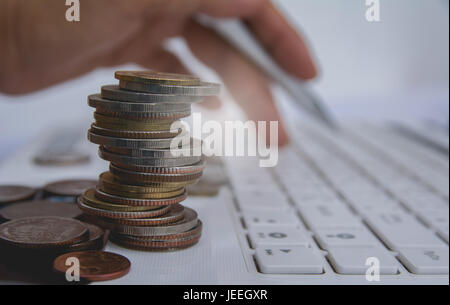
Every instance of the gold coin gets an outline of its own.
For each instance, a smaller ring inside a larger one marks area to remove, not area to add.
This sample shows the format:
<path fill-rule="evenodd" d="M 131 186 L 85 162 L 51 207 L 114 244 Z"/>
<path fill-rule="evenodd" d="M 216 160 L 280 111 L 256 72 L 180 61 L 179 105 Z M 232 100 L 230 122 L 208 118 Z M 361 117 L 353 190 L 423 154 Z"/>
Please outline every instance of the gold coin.
<path fill-rule="evenodd" d="M 114 178 L 110 172 L 103 172 L 99 177 L 99 184 L 100 188 L 114 189 L 121 192 L 128 193 L 154 193 L 152 192 L 161 193 L 170 192 L 175 191 L 181 188 L 167 187 L 168 188 L 163 187 L 143 186 L 126 184 L 122 183 Z"/>
<path fill-rule="evenodd" d="M 100 209 L 118 212 L 136 212 L 156 210 L 162 206 L 134 206 L 124 205 L 112 203 L 97 199 L 95 195 L 95 189 L 90 189 L 86 191 L 82 197 L 82 199 L 85 204 L 95 208 Z"/>
<path fill-rule="evenodd" d="M 114 188 L 110 188 L 104 185 L 100 185 L 99 188 L 102 192 L 122 197 L 130 198 L 143 199 L 164 199 L 174 197 L 183 194 L 185 190 L 184 188 L 180 188 L 175 190 L 176 191 L 162 192 L 154 192 L 144 193 L 130 192 L 126 192 L 120 191 Z"/>
<path fill-rule="evenodd" d="M 135 82 L 146 83 L 150 83 L 166 85 L 183 85 L 187 86 L 191 85 L 195 86 L 200 84 L 201 80 L 197 77 L 189 75 L 182 74 L 168 73 L 163 73 L 155 71 L 150 70 L 148 71 L 119 71 L 115 72 L 115 78 L 119 80 L 123 80 Z"/>

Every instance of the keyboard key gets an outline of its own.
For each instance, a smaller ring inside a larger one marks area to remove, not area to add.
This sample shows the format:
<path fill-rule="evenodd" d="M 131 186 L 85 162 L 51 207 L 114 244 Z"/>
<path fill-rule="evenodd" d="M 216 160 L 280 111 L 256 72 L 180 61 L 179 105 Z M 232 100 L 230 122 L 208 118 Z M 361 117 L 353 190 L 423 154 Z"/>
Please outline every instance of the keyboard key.
<path fill-rule="evenodd" d="M 380 274 L 397 274 L 399 270 L 399 265 L 395 258 L 387 251 L 385 249 L 377 247 L 369 248 L 360 248 L 352 247 L 354 248 L 336 247 L 328 250 L 328 257 L 336 272 L 340 274 L 356 274 L 365 275 L 370 265 L 365 263 L 369 261 L 367 260 L 373 257 L 379 260 Z"/>
<path fill-rule="evenodd" d="M 258 247 L 256 250 L 255 256 L 259 269 L 262 273 L 273 274 L 323 274 L 323 266 L 320 257 L 313 253 L 312 248 L 302 247 Z"/>
<path fill-rule="evenodd" d="M 413 247 L 417 248 L 436 247 L 447 247 L 447 245 L 442 241 L 431 231 L 426 228 L 416 219 L 410 215 L 399 211 L 397 212 L 385 212 L 369 213 L 365 214 L 366 221 L 372 229 L 392 250 L 396 250 L 400 248 L 404 248 Z"/>
<path fill-rule="evenodd" d="M 261 226 L 257 227 L 251 227 L 249 230 L 249 236 L 250 242 L 253 248 L 256 248 L 260 246 L 307 246 L 309 243 L 307 237 L 298 229 L 293 227 L 285 226 Z"/>
<path fill-rule="evenodd" d="M 438 226 L 437 231 L 440 237 L 443 238 L 448 244 L 449 240 L 449 226 L 441 226 L 443 227 L 439 227 Z"/>
<path fill-rule="evenodd" d="M 399 249 L 400 254 L 399 258 L 409 271 L 416 274 L 449 274 L 449 248 L 420 248 L 416 249 L 410 248 Z"/>
<path fill-rule="evenodd" d="M 237 200 L 242 210 L 254 210 L 258 211 L 265 210 L 277 210 L 277 211 L 289 209 L 289 204 L 285 196 L 281 192 L 265 191 L 264 189 L 244 191 L 241 191 L 236 193 Z"/>
<path fill-rule="evenodd" d="M 321 248 L 326 250 L 335 247 L 369 247 L 374 246 L 380 244 L 369 231 L 365 229 L 322 229 L 315 231 L 315 236 L 317 241 Z"/>
<path fill-rule="evenodd" d="M 244 211 L 243 217 L 247 227 L 259 226 L 276 225 L 284 225 L 295 226 L 299 224 L 298 216 L 293 213 L 295 212 L 273 211 Z"/>
<path fill-rule="evenodd" d="M 449 213 L 443 213 L 439 211 L 423 211 L 418 215 L 421 220 L 428 225 L 435 228 L 444 227 L 448 227 L 449 225 Z"/>
<path fill-rule="evenodd" d="M 346 208 L 339 205 L 327 205 L 321 204 L 321 205 L 306 207 L 300 209 L 301 214 L 311 229 L 316 230 L 324 228 L 361 228 L 362 226 L 361 222 Z"/>

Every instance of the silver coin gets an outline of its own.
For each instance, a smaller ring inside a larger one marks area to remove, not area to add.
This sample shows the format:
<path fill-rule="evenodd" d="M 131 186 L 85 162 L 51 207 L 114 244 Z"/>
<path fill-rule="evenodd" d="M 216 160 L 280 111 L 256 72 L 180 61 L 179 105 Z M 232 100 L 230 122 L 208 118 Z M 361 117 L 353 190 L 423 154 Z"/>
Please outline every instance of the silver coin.
<path fill-rule="evenodd" d="M 131 148 L 121 147 L 109 145 L 103 145 L 106 151 L 120 155 L 131 157 L 142 158 L 171 158 L 186 157 L 193 156 L 199 154 L 201 157 L 202 141 L 191 138 L 190 147 L 174 149 L 167 147 L 146 149 L 144 148 Z M 179 138 L 176 138 L 177 142 L 179 141 Z"/>
<path fill-rule="evenodd" d="M 217 95 L 220 91 L 220 85 L 213 83 L 201 82 L 200 85 L 196 86 L 160 85 L 162 84 L 141 83 L 121 80 L 119 82 L 119 87 L 124 90 L 143 92 L 157 94 L 172 94 L 186 96 L 208 96 Z"/>
<path fill-rule="evenodd" d="M 117 163 L 127 165 L 149 167 L 164 167 L 185 166 L 195 164 L 201 161 L 202 157 L 200 156 L 181 157 L 171 158 L 157 157 L 153 158 L 131 157 L 117 154 L 109 152 L 100 146 L 99 153 L 100 158 L 113 163 Z"/>
<path fill-rule="evenodd" d="M 121 138 L 105 136 L 96 134 L 92 130 L 88 130 L 88 140 L 93 143 L 96 144 L 110 147 L 125 148 L 134 150 L 147 149 L 159 149 L 170 148 L 173 138 L 153 139 L 141 139 Z"/>
<path fill-rule="evenodd" d="M 95 108 L 99 107 L 105 110 L 113 112 L 138 113 L 155 113 L 159 115 L 167 113 L 167 116 L 174 115 L 185 115 L 189 116 L 191 111 L 191 105 L 188 103 L 134 103 L 119 101 L 104 99 L 98 94 L 88 95 L 88 105 Z"/>
<path fill-rule="evenodd" d="M 169 131 L 127 131 L 110 129 L 99 127 L 94 124 L 91 124 L 91 129 L 95 134 L 105 136 L 116 137 L 120 138 L 143 139 L 154 139 L 167 138 L 174 137 L 186 131 L 180 129 L 180 131 L 172 133 Z"/>
<path fill-rule="evenodd" d="M 202 101 L 202 96 L 188 96 L 168 94 L 154 94 L 142 92 L 137 92 L 122 90 L 116 85 L 101 86 L 101 97 L 105 99 L 128 102 L 141 103 L 158 103 L 162 102 L 169 103 L 194 103 Z"/>
<path fill-rule="evenodd" d="M 119 234 L 135 236 L 160 236 L 183 233 L 192 229 L 197 226 L 198 222 L 197 213 L 193 210 L 189 208 L 185 207 L 184 212 L 185 217 L 181 221 L 163 226 L 128 226 L 115 223 L 105 220 L 98 220 L 99 225 L 112 231 Z"/>
<path fill-rule="evenodd" d="M 149 173 L 137 172 L 120 168 L 110 164 L 110 172 L 115 176 L 124 179 L 130 178 L 132 180 L 150 180 L 155 179 L 155 182 L 158 181 L 176 182 L 192 180 L 201 178 L 202 169 L 196 172 L 178 173 Z M 160 178 L 161 180 L 157 179 Z"/>
<path fill-rule="evenodd" d="M 115 164 L 110 164 L 110 170 L 128 170 L 133 172 L 137 174 L 142 173 L 165 174 L 175 174 L 190 173 L 199 172 L 205 169 L 206 162 L 203 158 L 199 163 L 194 164 L 185 166 L 177 166 L 168 168 L 154 167 L 130 166 L 126 166 Z"/>

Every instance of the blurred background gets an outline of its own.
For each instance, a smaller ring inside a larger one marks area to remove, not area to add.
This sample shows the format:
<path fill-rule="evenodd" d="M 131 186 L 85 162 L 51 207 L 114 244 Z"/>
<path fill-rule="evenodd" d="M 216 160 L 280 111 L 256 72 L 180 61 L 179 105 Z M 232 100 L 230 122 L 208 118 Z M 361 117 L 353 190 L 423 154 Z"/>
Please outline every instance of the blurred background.
<path fill-rule="evenodd" d="M 365 19 L 366 7 L 365 0 L 276 0 L 277 5 L 283 10 L 294 25 L 307 37 L 320 69 L 320 76 L 311 84 L 334 114 L 340 118 L 352 117 L 372 119 L 433 119 L 448 125 L 449 87 L 449 2 L 445 0 L 380 0 L 380 22 L 369 22 Z M 92 119 L 92 109 L 85 104 L 87 95 L 98 92 L 101 85 L 118 82 L 113 78 L 113 70 L 138 68 L 131 66 L 124 66 L 117 68 L 96 70 L 82 77 L 35 93 L 22 96 L 12 96 L 0 95 L 0 162 L 27 143 L 45 128 L 71 124 L 84 124 L 87 130 Z M 188 67 L 205 79 L 219 80 L 213 72 L 201 64 L 192 56 L 182 40 L 174 39 L 167 43 L 167 47 L 180 55 Z M 227 103 L 220 112 L 220 116 L 231 115 L 240 111 L 231 103 Z M 228 102 L 230 98 L 225 91 L 221 97 Z"/>

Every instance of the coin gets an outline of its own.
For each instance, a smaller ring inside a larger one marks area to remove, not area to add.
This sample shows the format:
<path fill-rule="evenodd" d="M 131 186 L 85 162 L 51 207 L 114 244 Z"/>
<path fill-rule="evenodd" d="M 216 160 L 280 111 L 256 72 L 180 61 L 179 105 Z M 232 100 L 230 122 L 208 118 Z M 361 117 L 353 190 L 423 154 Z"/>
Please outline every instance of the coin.
<path fill-rule="evenodd" d="M 201 161 L 195 164 L 185 166 L 171 167 L 163 168 L 165 167 L 149 167 L 135 166 L 111 163 L 109 168 L 113 167 L 118 169 L 122 169 L 142 173 L 168 174 L 182 174 L 200 172 L 205 169 L 205 160 L 202 159 Z"/>
<path fill-rule="evenodd" d="M 180 174 L 153 173 L 145 173 L 132 171 L 124 169 L 110 165 L 110 170 L 111 174 L 115 177 L 119 177 L 124 180 L 139 181 L 145 181 L 158 183 L 161 182 L 187 182 L 199 179 L 202 174 L 202 170 L 197 172 L 191 172 Z"/>
<path fill-rule="evenodd" d="M 99 188 L 113 189 L 119 192 L 134 193 L 162 193 L 175 191 L 179 191 L 181 188 L 174 188 L 152 187 L 148 187 L 128 184 L 122 183 L 114 179 L 114 178 L 110 172 L 105 172 L 100 175 L 99 180 Z"/>
<path fill-rule="evenodd" d="M 77 206 L 71 203 L 61 202 L 53 202 L 46 200 L 39 201 L 33 201 L 19 202 L 0 209 L 0 215 L 3 219 L 10 220 L 28 217 L 45 216 L 55 216 L 71 218 L 76 218 L 81 217 L 82 213 L 77 207 Z"/>
<path fill-rule="evenodd" d="M 122 90 L 116 85 L 107 85 L 101 87 L 101 97 L 105 99 L 114 100 L 122 102 L 145 103 L 193 103 L 200 102 L 203 98 L 200 96 L 188 96 L 168 94 L 154 94 L 141 92 Z"/>
<path fill-rule="evenodd" d="M 127 212 L 104 210 L 92 207 L 84 203 L 83 199 L 80 197 L 78 200 L 78 206 L 81 210 L 87 214 L 95 216 L 104 217 L 112 219 L 124 219 L 129 218 L 133 219 L 146 218 L 150 218 L 155 216 L 155 214 L 160 214 L 159 209 L 155 211 L 151 210 L 151 211 Z M 167 210 L 169 209 L 161 208 L 163 210 Z"/>
<path fill-rule="evenodd" d="M 95 108 L 99 108 L 110 111 L 114 112 L 123 113 L 146 113 L 150 114 L 165 113 L 171 114 L 175 112 L 191 112 L 191 103 L 150 103 L 128 102 L 120 100 L 112 100 L 103 98 L 98 94 L 94 94 L 92 95 L 88 96 L 88 105 Z"/>
<path fill-rule="evenodd" d="M 180 157 L 201 156 L 202 148 L 202 142 L 193 140 L 193 145 L 188 146 L 184 147 L 175 148 L 177 143 L 184 138 L 188 138 L 182 133 L 178 138 L 174 139 L 166 139 L 169 143 L 169 147 L 141 148 L 132 148 L 122 147 L 115 145 L 104 145 L 103 148 L 110 152 L 125 156 L 143 158 L 175 158 Z M 176 141 L 172 146 L 171 141 Z"/>
<path fill-rule="evenodd" d="M 96 113 L 111 117 L 122 119 L 133 120 L 145 120 L 158 121 L 163 122 L 174 121 L 190 116 L 191 112 L 190 111 L 180 112 L 170 112 L 172 113 L 164 112 L 117 112 L 106 109 L 99 107 L 96 108 Z"/>
<path fill-rule="evenodd" d="M 184 187 L 180 188 L 178 188 L 172 191 L 162 192 L 148 192 L 144 193 L 130 192 L 126 192 L 112 188 L 109 187 L 104 185 L 100 185 L 99 190 L 105 193 L 121 197 L 123 197 L 141 199 L 165 199 L 180 195 L 184 193 L 185 192 L 185 188 Z"/>
<path fill-rule="evenodd" d="M 125 80 L 134 82 L 147 83 L 161 84 L 166 85 L 196 85 L 200 84 L 200 78 L 189 75 L 170 73 L 165 73 L 154 71 L 148 70 L 150 71 L 115 71 L 115 78 L 119 80 Z"/>
<path fill-rule="evenodd" d="M 62 196 L 78 196 L 83 194 L 87 189 L 95 187 L 97 185 L 97 181 L 93 180 L 63 180 L 48 184 L 44 187 L 44 191 L 51 194 Z"/>
<path fill-rule="evenodd" d="M 198 243 L 201 236 L 201 233 L 189 238 L 177 240 L 165 241 L 162 240 L 158 241 L 134 241 L 127 239 L 122 239 L 116 235 L 111 235 L 110 240 L 119 245 L 128 248 L 136 250 L 149 251 L 169 251 L 183 249 L 188 248 Z"/>
<path fill-rule="evenodd" d="M 124 197 L 114 195 L 105 193 L 98 189 L 97 188 L 95 192 L 97 198 L 101 200 L 105 200 L 105 201 L 114 203 L 135 206 L 155 206 L 170 205 L 178 203 L 185 200 L 187 196 L 186 192 L 180 195 L 168 198 L 154 199 L 143 199 Z"/>
<path fill-rule="evenodd" d="M 92 207 L 102 210 L 106 210 L 120 212 L 136 212 L 153 211 L 153 216 L 158 216 L 164 214 L 168 212 L 169 208 L 168 206 L 132 206 L 112 203 L 97 199 L 95 196 L 95 189 L 90 189 L 84 193 L 81 199 L 84 203 Z"/>
<path fill-rule="evenodd" d="M 32 188 L 24 186 L 12 185 L 0 185 L 0 204 L 8 203 L 25 200 L 31 197 L 35 194 L 36 190 Z"/>
<path fill-rule="evenodd" d="M 118 224 L 134 226 L 150 226 L 163 225 L 172 223 L 180 221 L 184 218 L 184 207 L 179 204 L 175 204 L 170 209 L 168 213 L 157 217 L 147 218 L 131 219 L 133 218 L 114 219 L 108 220 Z"/>
<path fill-rule="evenodd" d="M 105 136 L 96 134 L 92 130 L 88 130 L 88 140 L 93 143 L 110 147 L 114 147 L 132 149 L 138 150 L 139 149 L 157 149 L 170 148 L 173 138 L 153 139 L 132 139 L 112 137 Z"/>
<path fill-rule="evenodd" d="M 77 258 L 80 264 L 80 277 L 89 281 L 104 281 L 116 279 L 125 276 L 129 271 L 131 267 L 130 261 L 124 256 L 114 253 L 102 251 L 81 251 L 77 252 L 73 252 L 61 255 L 55 259 L 53 266 L 55 271 L 65 274 L 70 266 L 66 265 L 67 260 L 72 257 Z"/>
<path fill-rule="evenodd" d="M 100 147 L 99 152 L 99 156 L 103 159 L 110 162 L 114 163 L 134 166 L 153 167 L 173 167 L 190 165 L 195 164 L 201 161 L 203 157 L 199 156 L 182 157 L 172 158 L 157 157 L 151 158 L 144 158 L 130 157 L 110 152 L 106 149 L 104 147 Z"/>
<path fill-rule="evenodd" d="M 197 213 L 193 210 L 189 208 L 185 207 L 184 212 L 184 218 L 180 221 L 170 224 L 162 226 L 131 226 L 118 224 L 104 219 L 99 220 L 99 225 L 112 231 L 116 233 L 124 235 L 139 236 L 145 237 L 146 236 L 155 236 L 177 234 L 185 232 L 190 230 L 196 227 L 198 223 Z"/>
<path fill-rule="evenodd" d="M 166 235 L 150 236 L 139 236 L 125 235 L 114 232 L 111 234 L 122 240 L 137 241 L 141 242 L 156 241 L 164 241 L 179 240 L 188 239 L 197 236 L 201 233 L 203 226 L 202 220 L 198 220 L 197 225 L 191 229 L 187 231 L 173 234 Z"/>
<path fill-rule="evenodd" d="M 173 138 L 183 132 L 181 129 L 177 132 L 165 131 L 132 131 L 120 130 L 108 129 L 99 127 L 92 123 L 91 129 L 95 134 L 100 135 L 112 137 L 124 138 L 139 139 L 154 139 L 169 138 Z"/>
<path fill-rule="evenodd" d="M 45 166 L 67 166 L 78 165 L 88 163 L 90 159 L 90 155 L 85 152 L 74 150 L 66 150 L 64 153 L 48 151 L 47 150 L 38 154 L 34 159 L 34 163 L 38 165 Z"/>
<path fill-rule="evenodd" d="M 101 228 L 95 225 L 87 223 L 82 223 L 88 228 L 89 232 L 89 236 L 87 240 L 82 242 L 70 245 L 64 250 L 72 252 L 74 251 L 89 250 L 99 250 L 103 248 L 105 231 Z"/>
<path fill-rule="evenodd" d="M 110 116 L 96 112 L 94 112 L 94 117 L 96 124 L 100 126 L 104 125 L 121 126 L 128 128 L 141 128 L 138 130 L 162 130 L 160 126 L 164 127 L 169 126 L 166 130 L 170 130 L 170 125 L 178 119 L 167 118 L 165 119 L 141 118 L 143 119 L 131 119 L 119 118 L 114 116 Z"/>
<path fill-rule="evenodd" d="M 25 248 L 47 248 L 63 246 L 80 242 L 86 239 L 88 232 L 87 228 L 79 221 L 73 219 L 53 216 L 47 216 L 43 217 L 29 217 L 12 220 L 0 225 L 0 243 L 13 246 Z"/>
<path fill-rule="evenodd" d="M 159 94 L 170 94 L 188 96 L 207 96 L 216 95 L 220 92 L 220 87 L 218 84 L 203 82 L 201 82 L 197 85 L 165 85 L 159 84 L 143 83 L 120 80 L 119 85 L 120 89 L 133 91 L 150 93 Z"/>

